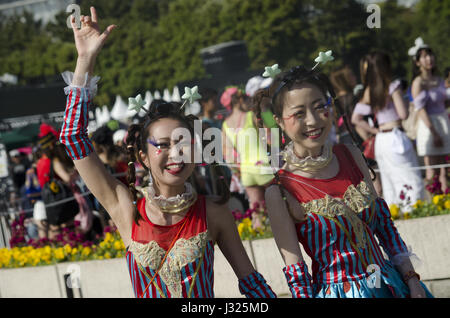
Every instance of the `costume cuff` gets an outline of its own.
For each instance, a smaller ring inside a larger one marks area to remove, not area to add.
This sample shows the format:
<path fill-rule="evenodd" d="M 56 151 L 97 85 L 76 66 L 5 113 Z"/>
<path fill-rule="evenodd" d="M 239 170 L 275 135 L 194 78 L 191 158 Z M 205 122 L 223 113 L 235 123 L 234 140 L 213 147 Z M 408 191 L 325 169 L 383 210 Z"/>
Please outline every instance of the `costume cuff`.
<path fill-rule="evenodd" d="M 262 275 L 256 271 L 249 275 L 239 280 L 239 288 L 240 292 L 248 298 L 276 298 L 276 294 L 272 290 L 270 286 L 266 282 L 266 281 Z"/>
<path fill-rule="evenodd" d="M 92 98 L 96 95 L 97 91 L 97 84 L 100 79 L 100 77 L 98 76 L 90 77 L 88 73 L 86 71 L 84 83 L 82 86 L 77 86 L 72 84 L 74 73 L 69 71 L 64 71 L 66 72 L 61 73 L 61 75 L 64 81 L 68 86 L 64 87 L 64 91 L 67 96 L 72 88 L 85 88 L 89 90 L 89 94 Z"/>
<path fill-rule="evenodd" d="M 89 139 L 87 130 L 89 119 L 88 114 L 88 110 L 91 99 L 89 92 L 87 88 L 81 88 L 69 87 L 69 92 L 67 96 L 65 116 L 64 117 L 64 121 L 61 128 L 60 139 L 59 137 L 60 142 L 66 146 L 66 151 L 72 160 L 78 160 L 87 156 L 94 151 L 93 145 Z"/>
<path fill-rule="evenodd" d="M 413 252 L 411 246 L 407 246 L 408 250 L 406 252 L 402 252 L 395 255 L 390 259 L 393 265 L 398 266 L 402 265 L 405 260 L 408 259 L 410 260 L 414 267 L 415 268 L 419 267 L 422 263 L 421 259 L 414 253 Z"/>
<path fill-rule="evenodd" d="M 289 265 L 283 268 L 284 273 L 290 290 L 293 298 L 313 298 L 312 283 L 311 284 L 312 279 L 308 272 L 307 264 L 303 261 L 298 263 Z"/>

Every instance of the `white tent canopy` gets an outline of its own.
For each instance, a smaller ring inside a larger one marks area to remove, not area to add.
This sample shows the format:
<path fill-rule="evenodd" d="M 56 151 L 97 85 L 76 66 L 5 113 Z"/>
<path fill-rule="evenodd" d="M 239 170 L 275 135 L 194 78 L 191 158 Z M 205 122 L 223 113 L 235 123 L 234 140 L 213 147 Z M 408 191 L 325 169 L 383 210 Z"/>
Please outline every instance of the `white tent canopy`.
<path fill-rule="evenodd" d="M 102 108 L 99 107 L 95 109 L 95 115 L 97 126 L 99 127 L 105 124 L 112 119 L 127 123 L 129 119 L 136 115 L 136 111 L 132 111 L 128 110 L 128 104 L 120 95 L 116 95 L 116 99 L 112 108 L 110 112 L 105 104 Z M 146 103 L 144 106 L 145 109 L 149 109 L 150 105 L 154 99 L 163 99 L 169 102 L 182 102 L 179 90 L 176 85 L 173 89 L 171 94 L 169 89 L 165 88 L 163 92 L 163 96 L 161 98 L 161 94 L 157 89 L 153 94 L 149 91 L 146 91 L 144 99 Z M 190 109 L 190 113 L 198 112 L 199 105 L 193 105 L 192 110 Z M 143 117 L 146 112 L 141 109 L 138 116 Z"/>

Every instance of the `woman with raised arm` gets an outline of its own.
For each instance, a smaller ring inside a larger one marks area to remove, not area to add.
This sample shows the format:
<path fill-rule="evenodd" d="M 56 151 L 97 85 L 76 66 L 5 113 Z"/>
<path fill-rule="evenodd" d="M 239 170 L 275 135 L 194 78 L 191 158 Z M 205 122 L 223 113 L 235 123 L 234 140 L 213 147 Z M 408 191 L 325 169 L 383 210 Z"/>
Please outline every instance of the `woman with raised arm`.
<path fill-rule="evenodd" d="M 296 298 L 329 297 L 333 298 L 400 297 L 424 297 L 428 295 L 410 261 L 408 249 L 396 230 L 386 203 L 376 195 L 366 163 L 358 147 L 342 144 L 331 146 L 327 140 L 332 124 L 330 109 L 335 98 L 332 86 L 326 76 L 313 70 L 298 66 L 277 76 L 268 90 L 263 93 L 272 99 L 272 111 L 279 126 L 291 141 L 281 153 L 285 163 L 276 174 L 274 183 L 266 191 L 266 200 L 272 231 L 282 257 L 286 265 L 283 269 L 292 296 Z M 300 248 L 299 241 L 312 260 L 312 276 L 309 272 Z M 382 246 L 391 260 L 385 260 L 381 251 Z"/>
<path fill-rule="evenodd" d="M 218 244 L 239 279 L 239 290 L 247 297 L 276 297 L 262 276 L 255 271 L 242 245 L 232 216 L 226 207 L 226 196 L 217 200 L 197 194 L 187 181 L 195 167 L 191 161 L 178 158 L 187 153 L 183 139 L 193 138 L 193 117 L 184 115 L 180 105 L 172 103 L 153 103 L 143 123 L 130 126 L 127 141 L 129 159 L 129 186 L 125 185 L 109 174 L 96 154 L 87 135 L 87 119 L 88 109 L 96 90 L 92 76 L 96 58 L 108 36 L 115 26 L 111 24 L 103 33 L 99 32 L 96 10 L 91 6 L 91 16 L 81 16 L 81 29 L 77 29 L 72 21 L 78 57 L 76 69 L 70 84 L 65 90 L 68 96 L 64 122 L 60 138 L 74 162 L 77 169 L 88 187 L 110 215 L 117 227 L 127 250 L 126 258 L 135 297 L 214 297 L 213 284 L 214 242 Z M 134 163 L 136 158 L 152 176 L 152 183 L 142 191 L 144 198 L 138 199 L 139 194 L 134 185 Z M 176 128 L 188 132 L 181 140 L 172 133 Z"/>

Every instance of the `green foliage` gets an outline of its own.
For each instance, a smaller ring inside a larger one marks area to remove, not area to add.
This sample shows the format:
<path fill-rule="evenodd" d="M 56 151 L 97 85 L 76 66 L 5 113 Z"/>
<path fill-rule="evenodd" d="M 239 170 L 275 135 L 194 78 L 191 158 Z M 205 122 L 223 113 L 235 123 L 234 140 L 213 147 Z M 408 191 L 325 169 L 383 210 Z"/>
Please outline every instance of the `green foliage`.
<path fill-rule="evenodd" d="M 232 40 L 246 40 L 252 70 L 260 70 L 266 65 L 277 63 L 284 69 L 297 64 L 311 66 L 319 51 L 332 49 L 337 60 L 324 66 L 325 72 L 344 64 L 349 64 L 354 70 L 358 70 L 358 60 L 367 52 L 376 48 L 384 49 L 391 54 L 396 76 L 410 77 L 411 60 L 407 55 L 408 48 L 412 46 L 416 37 L 421 36 L 436 52 L 440 69 L 450 65 L 450 47 L 449 38 L 450 2 L 437 0 L 421 1 L 411 9 L 398 6 L 396 1 L 389 0 L 381 4 L 381 29 L 369 29 L 366 25 L 366 20 L 369 15 L 364 6 L 355 0 L 342 1 L 328 0 L 137 0 L 130 1 L 109 0 L 82 0 L 81 5 L 81 14 L 90 14 L 89 7 L 95 4 L 102 30 L 111 24 L 119 25 L 112 33 L 98 59 L 95 73 L 102 77 L 95 103 L 99 105 L 112 105 L 117 94 L 127 97 L 146 90 L 161 90 L 181 82 L 203 77 L 205 73 L 199 51 L 205 47 Z M 67 12 L 62 12 L 55 17 L 55 21 L 44 26 L 33 20 L 31 14 L 26 13 L 21 17 L 11 17 L 0 20 L 0 75 L 7 72 L 18 75 L 21 84 L 41 83 L 63 71 L 75 68 L 76 56 L 72 30 L 66 27 Z"/>

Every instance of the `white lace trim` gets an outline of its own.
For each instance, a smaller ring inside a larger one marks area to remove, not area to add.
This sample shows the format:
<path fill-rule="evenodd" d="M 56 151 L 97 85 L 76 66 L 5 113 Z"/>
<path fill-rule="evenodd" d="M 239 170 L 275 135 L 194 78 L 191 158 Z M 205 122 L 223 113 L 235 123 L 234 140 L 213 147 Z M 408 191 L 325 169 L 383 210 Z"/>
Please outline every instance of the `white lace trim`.
<path fill-rule="evenodd" d="M 92 97 L 96 95 L 98 89 L 97 84 L 100 79 L 100 77 L 99 76 L 89 77 L 89 75 L 86 71 L 84 83 L 82 86 L 73 85 L 72 82 L 74 74 L 75 73 L 68 71 L 64 71 L 66 72 L 61 73 L 61 75 L 64 81 L 68 86 L 64 87 L 64 91 L 66 95 L 69 94 L 71 88 L 87 88 L 89 91 Z"/>
<path fill-rule="evenodd" d="M 155 191 L 152 183 L 149 183 L 149 185 L 141 190 L 146 198 L 147 199 L 154 203 L 159 207 L 165 209 L 175 205 L 176 206 L 183 204 L 183 202 L 192 200 L 195 195 L 195 190 L 190 183 L 186 182 L 185 185 L 185 193 L 176 195 L 177 196 L 167 198 L 163 195 L 155 196 Z"/>
<path fill-rule="evenodd" d="M 329 158 L 331 154 L 331 147 L 329 143 L 325 143 L 322 154 L 320 156 L 316 157 L 308 156 L 304 158 L 300 158 L 296 155 L 294 150 L 293 147 L 293 141 L 291 141 L 285 148 L 281 153 L 284 160 L 286 161 L 285 157 L 290 159 L 289 160 L 291 163 L 303 166 L 307 164 L 309 162 L 313 164 L 321 164 L 329 160 Z"/>
<path fill-rule="evenodd" d="M 186 265 L 193 262 L 201 257 L 202 252 L 209 239 L 208 230 L 188 239 L 180 238 L 176 242 L 170 251 L 162 267 L 159 272 L 159 276 L 166 285 L 172 297 L 178 298 L 182 298 L 181 270 Z M 160 265 L 166 251 L 158 245 L 157 241 L 152 241 L 145 244 L 140 243 L 132 240 L 130 244 L 129 249 L 133 254 L 137 263 L 144 267 L 148 267 L 154 271 L 156 271 Z"/>
<path fill-rule="evenodd" d="M 409 258 L 414 268 L 416 269 L 422 265 L 422 261 L 416 254 L 412 252 L 412 250 L 411 246 L 407 246 L 408 250 L 407 252 L 400 253 L 395 255 L 390 259 L 393 265 L 398 266 L 402 265 L 403 264 L 405 260 Z"/>

